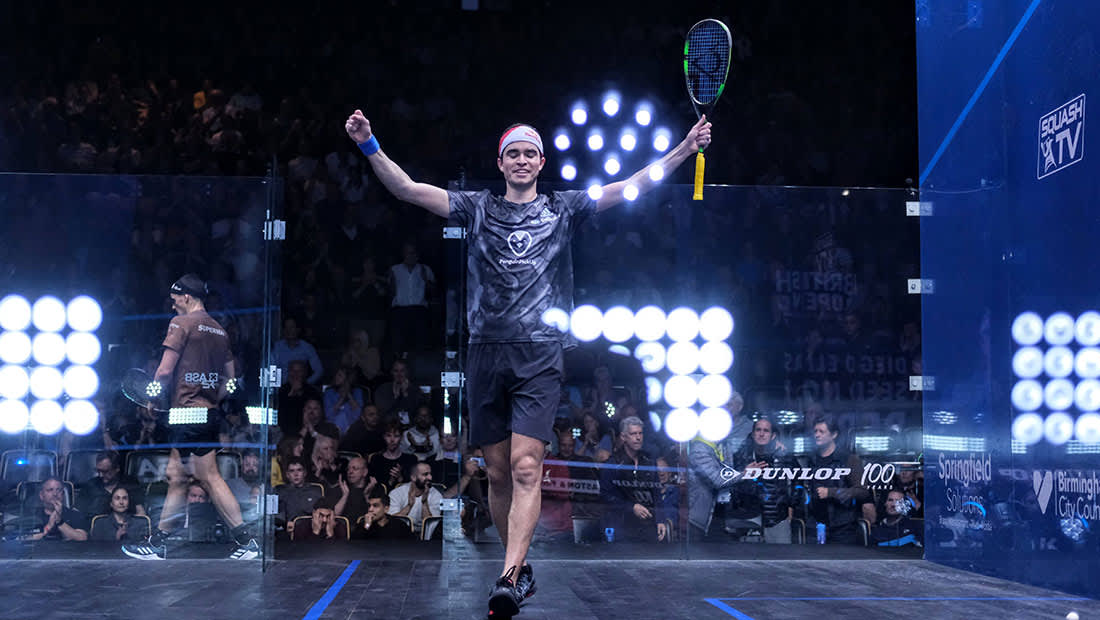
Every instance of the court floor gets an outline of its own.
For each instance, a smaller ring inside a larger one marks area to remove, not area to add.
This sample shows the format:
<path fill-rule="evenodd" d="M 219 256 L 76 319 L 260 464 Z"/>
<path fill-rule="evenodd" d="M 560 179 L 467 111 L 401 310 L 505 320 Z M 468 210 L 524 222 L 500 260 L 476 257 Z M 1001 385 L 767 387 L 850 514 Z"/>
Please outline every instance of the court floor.
<path fill-rule="evenodd" d="M 539 589 L 517 619 L 771 619 L 845 617 L 908 619 L 955 618 L 1063 618 L 1072 609 L 1083 618 L 1100 618 L 1100 602 L 965 572 L 918 560 L 877 560 L 609 561 L 592 559 L 533 562 Z M 381 560 L 366 558 L 347 561 L 277 561 L 262 575 L 256 566 L 222 560 L 174 560 L 165 562 L 36 560 L 0 561 L 0 573 L 5 575 L 0 617 L 11 619 L 74 619 L 120 620 L 129 618 L 239 620 L 255 618 L 288 619 L 485 619 L 485 593 L 500 567 L 493 561 Z"/>

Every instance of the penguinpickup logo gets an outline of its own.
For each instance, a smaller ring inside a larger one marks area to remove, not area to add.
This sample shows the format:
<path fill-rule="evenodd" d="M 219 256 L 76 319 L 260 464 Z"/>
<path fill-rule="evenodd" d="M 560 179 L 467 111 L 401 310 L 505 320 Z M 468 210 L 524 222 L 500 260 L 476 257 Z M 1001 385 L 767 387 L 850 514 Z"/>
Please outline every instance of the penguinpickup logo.
<path fill-rule="evenodd" d="M 1038 156 L 1037 179 L 1042 179 L 1082 160 L 1084 156 L 1083 125 L 1085 110 L 1085 96 L 1083 93 L 1041 117 L 1039 121 Z"/>

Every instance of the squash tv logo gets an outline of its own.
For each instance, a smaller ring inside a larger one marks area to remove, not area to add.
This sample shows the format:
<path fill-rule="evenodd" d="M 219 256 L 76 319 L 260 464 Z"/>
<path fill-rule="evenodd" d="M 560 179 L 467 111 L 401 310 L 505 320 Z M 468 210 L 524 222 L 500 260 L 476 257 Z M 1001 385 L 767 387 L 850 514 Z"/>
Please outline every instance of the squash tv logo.
<path fill-rule="evenodd" d="M 1039 121 L 1037 179 L 1041 179 L 1064 169 L 1082 160 L 1084 156 L 1083 127 L 1085 108 L 1085 95 L 1081 94 L 1042 116 Z"/>

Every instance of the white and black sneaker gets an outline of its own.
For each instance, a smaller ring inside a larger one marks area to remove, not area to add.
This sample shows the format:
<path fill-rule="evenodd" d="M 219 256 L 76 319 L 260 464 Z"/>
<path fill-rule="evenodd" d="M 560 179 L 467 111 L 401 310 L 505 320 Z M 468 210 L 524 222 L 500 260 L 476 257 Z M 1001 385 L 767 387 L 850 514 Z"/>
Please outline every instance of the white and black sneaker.
<path fill-rule="evenodd" d="M 229 559 L 236 560 L 250 560 L 259 557 L 260 552 L 260 548 L 255 539 L 251 539 L 245 546 L 238 543 L 237 549 L 229 556 Z"/>
<path fill-rule="evenodd" d="M 166 560 L 166 545 L 157 545 L 150 541 L 144 543 L 123 545 L 122 548 L 123 553 L 132 558 L 143 560 Z"/>

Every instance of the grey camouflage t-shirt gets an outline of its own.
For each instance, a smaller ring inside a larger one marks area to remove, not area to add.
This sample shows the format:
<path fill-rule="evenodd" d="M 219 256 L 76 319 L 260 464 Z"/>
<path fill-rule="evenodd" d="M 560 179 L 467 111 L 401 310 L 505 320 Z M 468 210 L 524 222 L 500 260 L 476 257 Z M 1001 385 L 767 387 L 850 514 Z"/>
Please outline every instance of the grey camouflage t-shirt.
<path fill-rule="evenodd" d="M 571 313 L 573 306 L 573 271 L 571 241 L 576 228 L 596 212 L 596 203 L 583 191 L 552 192 L 549 196 L 540 194 L 530 203 L 514 204 L 485 190 L 477 192 L 448 192 L 451 212 L 449 223 L 467 228 L 468 251 L 467 262 L 467 311 L 471 343 L 556 341 L 569 344 L 567 335 L 542 321 L 544 311 L 556 307 Z"/>

